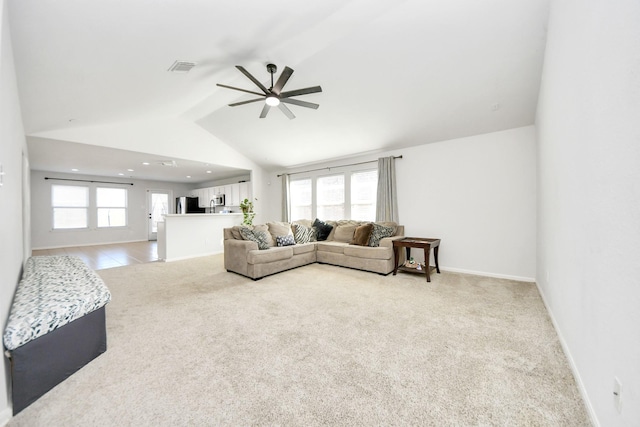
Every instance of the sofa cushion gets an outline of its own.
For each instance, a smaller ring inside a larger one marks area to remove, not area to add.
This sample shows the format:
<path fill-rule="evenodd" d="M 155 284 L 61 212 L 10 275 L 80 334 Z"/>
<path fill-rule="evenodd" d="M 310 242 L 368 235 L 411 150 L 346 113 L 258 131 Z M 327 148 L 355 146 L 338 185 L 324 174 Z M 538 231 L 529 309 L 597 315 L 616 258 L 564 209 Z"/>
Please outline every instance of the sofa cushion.
<path fill-rule="evenodd" d="M 268 233 L 264 231 L 256 230 L 257 229 L 252 230 L 247 227 L 241 227 L 239 231 L 244 240 L 248 240 L 256 242 L 258 245 L 259 250 L 265 250 L 270 248 Z"/>
<path fill-rule="evenodd" d="M 317 217 L 312 225 L 316 230 L 317 241 L 322 241 L 326 240 L 334 227 L 332 225 L 320 220 Z"/>
<path fill-rule="evenodd" d="M 335 228 L 335 232 L 333 237 L 333 241 L 340 242 L 349 243 L 353 240 L 355 229 L 356 231 L 356 225 L 339 225 Z"/>
<path fill-rule="evenodd" d="M 290 224 L 285 222 L 270 222 L 266 224 L 268 228 L 269 232 L 274 240 L 275 242 L 276 237 L 279 236 L 293 235 L 292 229 Z"/>
<path fill-rule="evenodd" d="M 375 223 L 373 223 L 373 230 L 370 237 L 369 242 L 369 247 L 378 247 L 382 238 L 386 237 L 390 237 L 394 235 L 395 230 L 393 227 L 389 227 Z"/>
<path fill-rule="evenodd" d="M 248 252 L 247 257 L 247 262 L 250 264 L 261 264 L 290 259 L 293 255 L 292 245 L 285 247 L 274 247 L 267 250 L 252 250 Z"/>
<path fill-rule="evenodd" d="M 231 232 L 234 240 L 244 240 L 241 234 L 240 235 L 240 230 L 241 226 L 234 226 L 231 228 Z"/>
<path fill-rule="evenodd" d="M 317 243 L 317 250 L 320 251 L 336 253 L 342 254 L 345 247 L 348 247 L 348 244 L 341 242 L 327 242 L 323 241 Z"/>
<path fill-rule="evenodd" d="M 314 243 L 306 243 L 304 244 L 296 244 L 296 245 L 292 247 L 294 256 L 295 255 L 302 254 L 310 252 L 314 252 L 316 249 L 316 244 Z"/>
<path fill-rule="evenodd" d="M 296 244 L 294 238 L 295 237 L 291 234 L 287 234 L 289 235 L 280 236 L 276 236 L 276 245 L 279 247 L 287 246 L 291 246 Z"/>
<path fill-rule="evenodd" d="M 315 237 L 315 231 L 312 227 L 303 225 L 303 224 L 294 223 L 292 226 L 295 240 L 297 244 L 302 244 L 311 242 L 316 240 Z"/>
<path fill-rule="evenodd" d="M 354 235 L 352 241 L 350 242 L 352 245 L 367 246 L 369 242 L 373 229 L 373 224 L 369 223 L 370 224 L 365 224 L 360 226 L 355 229 Z"/>
<path fill-rule="evenodd" d="M 344 248 L 344 252 L 343 252 L 345 256 L 350 256 L 359 258 L 378 259 L 386 260 L 391 258 L 393 254 L 393 250 L 383 247 L 374 247 L 359 246 L 352 245 Z"/>

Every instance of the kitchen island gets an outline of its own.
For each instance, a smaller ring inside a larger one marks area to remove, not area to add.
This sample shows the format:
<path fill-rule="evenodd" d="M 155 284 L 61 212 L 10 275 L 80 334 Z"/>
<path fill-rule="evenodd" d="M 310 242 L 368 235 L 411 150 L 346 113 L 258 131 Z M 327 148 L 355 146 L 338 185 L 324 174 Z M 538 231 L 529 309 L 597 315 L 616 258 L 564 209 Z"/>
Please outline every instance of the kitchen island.
<path fill-rule="evenodd" d="M 243 213 L 220 213 L 206 214 L 170 214 L 164 215 L 164 222 L 158 222 L 158 258 L 166 262 L 222 253 L 224 249 L 223 240 L 223 229 L 242 224 Z"/>

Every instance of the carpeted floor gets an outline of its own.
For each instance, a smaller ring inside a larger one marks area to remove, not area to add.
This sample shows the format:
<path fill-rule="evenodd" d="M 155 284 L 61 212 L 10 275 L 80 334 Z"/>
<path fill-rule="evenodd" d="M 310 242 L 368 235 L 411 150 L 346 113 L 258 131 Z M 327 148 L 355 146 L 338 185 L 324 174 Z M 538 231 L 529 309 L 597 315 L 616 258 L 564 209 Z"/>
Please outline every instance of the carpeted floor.
<path fill-rule="evenodd" d="M 150 263 L 98 271 L 112 292 L 113 299 L 107 308 L 108 350 L 11 420 L 10 426 L 282 425 L 287 426 L 343 425 L 347 426 L 414 425 L 586 426 L 590 424 L 560 344 L 534 284 L 443 272 L 427 284 L 422 276 L 406 274 L 384 276 L 326 265 L 310 265 L 256 281 L 223 271 L 222 255 L 169 263 Z"/>

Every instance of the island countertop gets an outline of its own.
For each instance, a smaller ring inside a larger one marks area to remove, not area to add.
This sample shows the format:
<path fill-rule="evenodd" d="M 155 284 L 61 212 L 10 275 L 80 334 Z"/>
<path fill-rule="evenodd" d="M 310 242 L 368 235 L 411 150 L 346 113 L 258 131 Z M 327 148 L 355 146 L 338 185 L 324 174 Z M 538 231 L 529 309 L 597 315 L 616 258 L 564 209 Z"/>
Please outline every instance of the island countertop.
<path fill-rule="evenodd" d="M 194 214 L 166 214 L 163 221 L 158 222 L 158 258 L 164 261 L 172 261 L 216 254 L 224 252 L 223 235 L 223 229 L 242 224 L 243 213 L 196 213 Z"/>

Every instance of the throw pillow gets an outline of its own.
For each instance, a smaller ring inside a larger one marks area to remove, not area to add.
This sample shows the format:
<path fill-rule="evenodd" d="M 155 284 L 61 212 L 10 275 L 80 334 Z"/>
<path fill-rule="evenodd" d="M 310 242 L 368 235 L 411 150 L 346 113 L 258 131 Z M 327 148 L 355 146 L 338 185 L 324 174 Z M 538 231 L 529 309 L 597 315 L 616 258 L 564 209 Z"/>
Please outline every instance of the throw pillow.
<path fill-rule="evenodd" d="M 333 226 L 316 218 L 313 224 L 313 226 L 316 230 L 317 237 L 317 241 L 325 241 L 331 232 L 333 228 Z"/>
<path fill-rule="evenodd" d="M 280 236 L 276 236 L 276 242 L 278 247 L 288 246 L 296 244 L 294 238 L 295 237 L 291 234 L 287 234 L 289 235 Z"/>
<path fill-rule="evenodd" d="M 380 240 L 385 237 L 390 237 L 394 235 L 394 228 L 385 226 L 379 224 L 373 223 L 373 230 L 370 237 L 369 242 L 369 247 L 379 247 Z"/>
<path fill-rule="evenodd" d="M 268 226 L 265 224 L 259 224 L 261 225 L 257 225 L 253 226 L 253 231 L 260 231 L 264 232 L 266 236 L 266 240 L 270 248 L 271 247 L 275 246 L 275 241 L 269 230 Z"/>
<path fill-rule="evenodd" d="M 278 236 L 293 235 L 290 223 L 282 222 L 269 222 L 267 224 L 269 232 L 274 239 Z"/>
<path fill-rule="evenodd" d="M 295 223 L 293 226 L 294 239 L 297 244 L 309 243 L 310 242 L 315 241 L 315 231 L 313 228 L 300 224 Z"/>
<path fill-rule="evenodd" d="M 252 230 L 247 227 L 241 227 L 239 231 L 244 240 L 248 240 L 253 241 L 257 243 L 260 250 L 264 250 L 269 249 L 269 241 L 267 235 L 264 231 L 256 230 Z"/>
<path fill-rule="evenodd" d="M 354 234 L 351 244 L 356 245 L 364 246 L 368 246 L 371 235 L 374 227 L 373 224 L 369 223 L 356 228 Z"/>
<path fill-rule="evenodd" d="M 338 225 L 335 229 L 333 240 L 337 242 L 349 243 L 353 240 L 354 234 L 356 227 L 355 225 Z"/>

